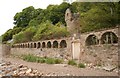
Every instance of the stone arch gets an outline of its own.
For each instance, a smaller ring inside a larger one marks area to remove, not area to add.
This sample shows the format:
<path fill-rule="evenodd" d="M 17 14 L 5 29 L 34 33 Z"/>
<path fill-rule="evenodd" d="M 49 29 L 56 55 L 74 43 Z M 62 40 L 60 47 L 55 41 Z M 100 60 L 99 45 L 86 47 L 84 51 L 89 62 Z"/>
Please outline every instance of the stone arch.
<path fill-rule="evenodd" d="M 88 46 L 91 45 L 95 45 L 99 44 L 99 41 L 96 35 L 92 34 L 90 35 L 86 38 L 85 44 Z"/>
<path fill-rule="evenodd" d="M 60 43 L 60 48 L 66 48 L 67 46 L 66 40 L 62 40 Z"/>
<path fill-rule="evenodd" d="M 45 48 L 45 42 L 42 43 L 42 48 Z"/>
<path fill-rule="evenodd" d="M 28 42 L 27 46 L 28 44 L 28 48 L 30 48 L 30 44 Z"/>
<path fill-rule="evenodd" d="M 58 48 L 58 43 L 59 42 L 55 41 L 53 43 L 53 48 Z"/>
<path fill-rule="evenodd" d="M 107 44 L 118 43 L 118 39 L 117 35 L 113 32 L 112 31 L 108 31 L 108 32 L 103 33 L 101 37 L 101 44 Z"/>
<path fill-rule="evenodd" d="M 22 44 L 20 44 L 20 48 L 22 48 Z"/>
<path fill-rule="evenodd" d="M 39 42 L 36 44 L 38 45 L 37 48 L 40 48 L 41 47 L 41 43 Z"/>
<path fill-rule="evenodd" d="M 37 46 L 36 42 L 35 44 L 34 42 L 34 48 L 38 47 Z"/>
<path fill-rule="evenodd" d="M 26 48 L 28 48 L 27 42 L 26 44 Z"/>
<path fill-rule="evenodd" d="M 22 44 L 22 48 L 24 48 L 24 44 Z"/>
<path fill-rule="evenodd" d="M 33 48 L 33 43 L 31 43 L 30 46 L 30 48 Z"/>
<path fill-rule="evenodd" d="M 19 44 L 18 43 L 17 48 L 19 48 Z"/>
<path fill-rule="evenodd" d="M 50 41 L 48 42 L 47 43 L 47 48 L 51 48 L 51 46 L 52 46 Z"/>
<path fill-rule="evenodd" d="M 27 48 L 27 44 L 25 42 L 25 48 Z"/>

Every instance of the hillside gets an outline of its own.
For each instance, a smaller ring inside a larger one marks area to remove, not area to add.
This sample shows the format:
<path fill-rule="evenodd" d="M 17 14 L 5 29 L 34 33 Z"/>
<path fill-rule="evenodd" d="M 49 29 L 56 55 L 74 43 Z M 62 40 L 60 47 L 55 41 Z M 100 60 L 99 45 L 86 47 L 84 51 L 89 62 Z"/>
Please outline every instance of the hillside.
<path fill-rule="evenodd" d="M 82 33 L 91 31 L 98 30 L 103 28 L 107 28 L 114 27 L 119 24 L 120 24 L 119 19 L 120 21 L 120 18 L 118 18 L 120 13 L 120 5 L 117 3 L 96 3 L 87 3 L 81 2 L 83 3 L 78 2 L 74 2 L 71 4 L 63 2 L 62 4 L 58 5 L 49 5 L 46 9 L 42 9 L 40 8 L 36 9 L 32 6 L 27 7 L 22 10 L 21 12 L 16 13 L 16 15 L 14 17 L 14 25 L 16 25 L 12 28 L 14 29 L 10 29 L 7 31 L 2 35 L 2 39 L 3 43 L 5 43 L 9 40 L 14 39 L 14 43 L 17 43 L 31 41 L 43 40 L 48 39 L 65 37 L 69 36 L 69 33 L 66 28 L 65 17 L 65 15 L 64 15 L 67 8 L 69 8 L 71 9 L 73 13 L 75 13 L 79 12 L 80 16 L 81 31 Z"/>

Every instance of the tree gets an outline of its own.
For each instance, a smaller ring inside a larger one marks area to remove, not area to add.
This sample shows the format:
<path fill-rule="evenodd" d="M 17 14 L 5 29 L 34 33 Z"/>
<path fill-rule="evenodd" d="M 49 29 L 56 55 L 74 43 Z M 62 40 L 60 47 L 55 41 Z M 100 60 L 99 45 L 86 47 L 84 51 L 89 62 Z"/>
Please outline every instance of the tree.
<path fill-rule="evenodd" d="M 16 13 L 16 15 L 14 17 L 14 22 L 15 20 L 14 24 L 18 27 L 24 27 L 28 26 L 30 20 L 34 18 L 35 18 L 36 14 L 35 16 L 36 13 L 35 10 L 33 6 L 29 6 L 31 7 L 28 7 L 22 10 L 22 12 Z"/>
<path fill-rule="evenodd" d="M 32 39 L 36 31 L 36 28 L 34 27 L 28 27 L 25 31 L 21 31 L 21 32 L 13 36 L 14 42 L 15 43 L 19 43 L 23 42 L 32 41 Z"/>
<path fill-rule="evenodd" d="M 9 29 L 9 30 L 5 32 L 6 33 L 2 35 L 2 41 L 4 42 L 12 39 L 14 37 L 12 36 L 20 32 L 22 29 L 21 27 L 16 27 L 16 25 L 13 29 Z"/>

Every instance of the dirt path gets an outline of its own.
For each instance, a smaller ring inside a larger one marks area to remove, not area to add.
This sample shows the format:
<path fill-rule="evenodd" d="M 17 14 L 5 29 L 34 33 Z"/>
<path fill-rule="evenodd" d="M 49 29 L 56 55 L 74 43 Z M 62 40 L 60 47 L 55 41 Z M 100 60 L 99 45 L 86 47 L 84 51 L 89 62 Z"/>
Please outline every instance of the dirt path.
<path fill-rule="evenodd" d="M 30 68 L 36 69 L 40 72 L 47 73 L 54 73 L 60 76 L 65 76 L 66 75 L 71 76 L 69 75 L 78 76 L 117 76 L 118 74 L 117 73 L 113 71 L 114 72 L 109 72 L 101 69 L 87 68 L 78 68 L 73 66 L 62 64 L 50 64 L 52 65 L 48 64 L 43 64 L 37 63 L 27 62 L 17 58 L 4 58 L 5 61 L 10 62 L 14 64 L 18 63 L 16 64 L 22 64 L 29 67 Z"/>

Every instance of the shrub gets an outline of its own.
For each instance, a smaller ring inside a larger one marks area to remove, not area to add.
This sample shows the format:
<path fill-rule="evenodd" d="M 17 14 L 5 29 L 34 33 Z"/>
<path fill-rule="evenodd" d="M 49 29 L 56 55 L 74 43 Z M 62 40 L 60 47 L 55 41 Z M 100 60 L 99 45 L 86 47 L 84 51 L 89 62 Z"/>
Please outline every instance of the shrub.
<path fill-rule="evenodd" d="M 55 60 L 55 64 L 59 64 L 62 63 L 63 60 L 59 59 L 55 59 L 54 62 Z"/>
<path fill-rule="evenodd" d="M 14 42 L 15 43 L 20 43 L 28 41 L 32 41 L 32 39 L 36 31 L 36 28 L 34 27 L 29 27 L 25 29 L 26 30 L 19 32 L 21 33 L 16 34 L 13 36 Z"/>
<path fill-rule="evenodd" d="M 80 68 L 85 68 L 85 65 L 83 63 L 79 63 L 78 66 Z"/>
<path fill-rule="evenodd" d="M 30 55 L 23 55 L 23 60 L 30 62 L 36 62 L 36 57 L 34 55 L 28 54 Z"/>
<path fill-rule="evenodd" d="M 77 65 L 77 63 L 73 60 L 69 60 L 68 63 L 68 65 Z"/>
<path fill-rule="evenodd" d="M 40 57 L 39 56 L 36 60 L 36 62 L 41 63 L 45 63 L 45 59 Z"/>
<path fill-rule="evenodd" d="M 50 58 L 46 57 L 38 57 L 31 54 L 27 55 L 23 55 L 22 58 L 23 56 L 23 60 L 30 62 L 45 63 L 50 64 L 58 64 L 62 63 L 63 60 L 59 59 Z"/>
<path fill-rule="evenodd" d="M 44 61 L 48 64 L 55 64 L 55 62 L 53 58 L 46 58 L 46 61 Z"/>

